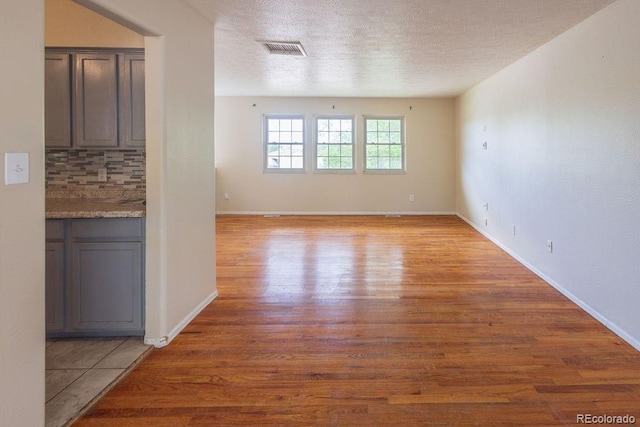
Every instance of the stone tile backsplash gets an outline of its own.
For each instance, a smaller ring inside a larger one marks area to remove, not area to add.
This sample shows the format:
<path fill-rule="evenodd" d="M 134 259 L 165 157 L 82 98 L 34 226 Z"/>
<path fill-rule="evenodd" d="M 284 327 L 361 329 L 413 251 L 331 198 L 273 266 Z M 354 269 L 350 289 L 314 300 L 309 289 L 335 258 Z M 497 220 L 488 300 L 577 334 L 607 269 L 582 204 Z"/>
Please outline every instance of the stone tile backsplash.
<path fill-rule="evenodd" d="M 109 150 L 68 150 L 46 149 L 45 163 L 46 190 L 72 190 L 81 188 L 88 190 L 107 190 L 111 189 L 138 190 L 144 191 L 146 186 L 145 173 L 145 150 L 126 150 L 121 151 Z M 107 181 L 98 181 L 98 170 L 102 168 L 107 168 Z"/>

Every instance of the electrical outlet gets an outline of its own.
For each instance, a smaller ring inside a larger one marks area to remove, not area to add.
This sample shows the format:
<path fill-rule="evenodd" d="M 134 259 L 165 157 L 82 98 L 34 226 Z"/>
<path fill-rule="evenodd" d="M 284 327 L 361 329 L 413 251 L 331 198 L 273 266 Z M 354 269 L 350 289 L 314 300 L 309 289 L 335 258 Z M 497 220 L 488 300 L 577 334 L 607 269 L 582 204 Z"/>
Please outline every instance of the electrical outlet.
<path fill-rule="evenodd" d="M 487 201 L 483 206 L 486 211 L 488 211 L 489 207 L 489 203 Z"/>
<path fill-rule="evenodd" d="M 412 194 L 409 195 L 409 200 L 410 202 L 414 202 L 415 200 L 415 196 Z"/>
<path fill-rule="evenodd" d="M 224 200 L 229 200 L 230 198 L 230 194 L 227 192 L 225 192 L 224 195 Z"/>
<path fill-rule="evenodd" d="M 549 253 L 553 253 L 553 244 L 552 240 L 547 240 L 547 249 Z"/>
<path fill-rule="evenodd" d="M 485 227 L 488 226 L 488 219 L 486 218 L 485 217 L 484 222 Z"/>
<path fill-rule="evenodd" d="M 515 236 L 516 236 L 516 225 L 514 224 L 511 225 L 512 231 L 512 235 Z"/>
<path fill-rule="evenodd" d="M 105 168 L 102 168 L 98 169 L 98 181 L 101 182 L 106 182 L 107 180 L 107 169 Z"/>

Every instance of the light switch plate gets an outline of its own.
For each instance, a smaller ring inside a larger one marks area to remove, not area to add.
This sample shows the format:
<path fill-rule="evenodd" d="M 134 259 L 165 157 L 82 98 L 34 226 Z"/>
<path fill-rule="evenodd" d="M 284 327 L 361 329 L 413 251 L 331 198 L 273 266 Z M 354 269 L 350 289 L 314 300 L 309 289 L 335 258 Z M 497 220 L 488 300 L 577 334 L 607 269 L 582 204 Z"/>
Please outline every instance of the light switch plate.
<path fill-rule="evenodd" d="M 5 153 L 5 185 L 20 184 L 29 182 L 29 153 Z"/>

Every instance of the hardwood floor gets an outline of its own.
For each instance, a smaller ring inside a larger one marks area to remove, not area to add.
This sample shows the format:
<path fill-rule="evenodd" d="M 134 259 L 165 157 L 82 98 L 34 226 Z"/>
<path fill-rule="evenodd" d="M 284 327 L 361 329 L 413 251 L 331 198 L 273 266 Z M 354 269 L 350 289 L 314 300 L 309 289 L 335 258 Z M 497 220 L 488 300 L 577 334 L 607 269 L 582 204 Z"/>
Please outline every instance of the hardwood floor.
<path fill-rule="evenodd" d="M 331 425 L 335 426 L 436 425 L 576 425 L 578 414 L 634 416 L 640 425 L 640 353 L 623 341 L 458 218 L 450 216 L 389 218 L 381 217 L 228 217 L 217 218 L 217 284 L 220 295 L 167 347 L 155 350 L 74 425 L 81 426 Z"/>

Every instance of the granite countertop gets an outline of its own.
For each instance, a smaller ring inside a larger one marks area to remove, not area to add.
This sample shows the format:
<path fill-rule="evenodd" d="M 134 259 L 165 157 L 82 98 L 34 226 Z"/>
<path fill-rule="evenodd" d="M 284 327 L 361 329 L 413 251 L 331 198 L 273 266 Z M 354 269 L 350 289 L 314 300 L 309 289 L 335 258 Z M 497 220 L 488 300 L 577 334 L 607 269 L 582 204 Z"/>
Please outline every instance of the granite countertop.
<path fill-rule="evenodd" d="M 45 203 L 46 219 L 80 218 L 126 218 L 145 217 L 146 211 L 144 193 L 127 191 L 112 192 L 98 191 L 89 192 L 75 191 L 56 192 L 47 192 L 47 197 Z"/>

